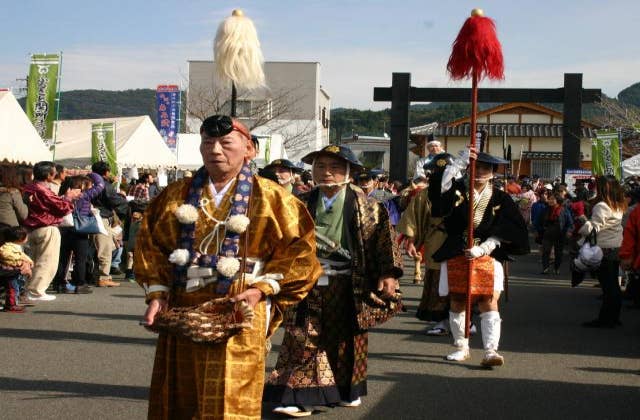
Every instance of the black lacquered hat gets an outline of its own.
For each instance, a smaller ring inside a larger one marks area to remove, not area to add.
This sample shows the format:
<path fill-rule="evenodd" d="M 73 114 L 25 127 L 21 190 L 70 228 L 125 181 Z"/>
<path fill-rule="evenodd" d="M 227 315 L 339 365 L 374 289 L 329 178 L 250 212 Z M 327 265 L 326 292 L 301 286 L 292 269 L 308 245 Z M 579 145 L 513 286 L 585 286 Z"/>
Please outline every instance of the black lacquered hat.
<path fill-rule="evenodd" d="M 454 159 L 453 155 L 448 153 L 444 152 L 436 155 L 423 166 L 423 170 L 432 172 L 443 171 L 446 166 L 452 164 Z"/>
<path fill-rule="evenodd" d="M 326 155 L 341 159 L 351 164 L 354 170 L 358 170 L 363 168 L 362 164 L 357 158 L 351 149 L 345 146 L 339 145 L 328 145 L 317 151 L 312 152 L 308 154 L 302 158 L 302 162 L 309 164 L 312 164 L 317 157 L 321 155 Z"/>
<path fill-rule="evenodd" d="M 478 152 L 478 156 L 476 161 L 493 165 L 507 164 L 510 162 L 508 161 L 488 154 L 483 152 Z"/>
<path fill-rule="evenodd" d="M 270 169 L 279 166 L 286 168 L 299 173 L 303 172 L 303 169 L 295 165 L 294 163 L 287 159 L 276 159 L 264 167 L 264 169 Z"/>

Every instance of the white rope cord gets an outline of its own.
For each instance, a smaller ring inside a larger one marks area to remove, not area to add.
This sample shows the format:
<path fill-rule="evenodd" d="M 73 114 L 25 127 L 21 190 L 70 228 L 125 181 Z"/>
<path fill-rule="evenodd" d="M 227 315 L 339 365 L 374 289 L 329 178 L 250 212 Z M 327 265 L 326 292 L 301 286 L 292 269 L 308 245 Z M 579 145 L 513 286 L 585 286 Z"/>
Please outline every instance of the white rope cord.
<path fill-rule="evenodd" d="M 212 231 L 204 237 L 200 244 L 198 249 L 201 254 L 206 254 L 214 239 L 218 242 L 218 248 L 223 244 L 220 237 L 220 228 L 226 226 L 226 221 L 219 220 L 214 217 L 207 211 L 206 206 L 211 202 L 206 198 L 202 198 L 199 206 L 203 212 L 209 219 L 215 223 L 215 225 Z M 220 249 L 216 249 L 216 254 L 218 254 Z"/>

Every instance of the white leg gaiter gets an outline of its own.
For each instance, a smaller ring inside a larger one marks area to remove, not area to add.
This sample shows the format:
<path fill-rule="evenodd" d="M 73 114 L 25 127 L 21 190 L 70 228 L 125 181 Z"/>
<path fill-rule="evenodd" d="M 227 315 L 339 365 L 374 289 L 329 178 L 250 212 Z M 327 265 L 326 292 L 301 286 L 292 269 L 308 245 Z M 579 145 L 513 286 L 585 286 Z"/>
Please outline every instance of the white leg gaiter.
<path fill-rule="evenodd" d="M 481 327 L 484 349 L 497 351 L 501 333 L 501 319 L 498 311 L 489 311 L 481 314 Z"/>
<path fill-rule="evenodd" d="M 450 329 L 454 342 L 454 346 L 461 348 L 469 348 L 469 339 L 464 337 L 465 319 L 465 311 L 457 313 L 455 312 L 450 312 Z"/>

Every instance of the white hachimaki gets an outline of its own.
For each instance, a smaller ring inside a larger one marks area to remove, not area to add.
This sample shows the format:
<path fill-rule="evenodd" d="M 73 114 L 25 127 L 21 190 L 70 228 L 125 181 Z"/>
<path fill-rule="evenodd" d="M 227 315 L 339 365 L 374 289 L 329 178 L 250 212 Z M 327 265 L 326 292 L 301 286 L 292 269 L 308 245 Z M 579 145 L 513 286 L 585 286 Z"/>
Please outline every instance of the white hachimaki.
<path fill-rule="evenodd" d="M 198 218 L 198 212 L 197 208 L 190 204 L 182 204 L 176 209 L 174 213 L 179 222 L 183 224 L 188 224 L 195 223 Z"/>
<path fill-rule="evenodd" d="M 245 232 L 247 228 L 250 223 L 250 219 L 245 215 L 237 214 L 238 215 L 233 215 L 229 217 L 225 224 L 226 228 L 233 232 L 240 234 Z"/>
<path fill-rule="evenodd" d="M 176 249 L 170 254 L 169 259 L 170 262 L 177 265 L 182 266 L 186 265 L 189 262 L 190 254 L 189 250 L 185 249 Z"/>
<path fill-rule="evenodd" d="M 238 272 L 240 268 L 240 263 L 238 259 L 234 257 L 219 257 L 216 267 L 216 270 L 223 276 L 230 278 L 234 276 Z"/>

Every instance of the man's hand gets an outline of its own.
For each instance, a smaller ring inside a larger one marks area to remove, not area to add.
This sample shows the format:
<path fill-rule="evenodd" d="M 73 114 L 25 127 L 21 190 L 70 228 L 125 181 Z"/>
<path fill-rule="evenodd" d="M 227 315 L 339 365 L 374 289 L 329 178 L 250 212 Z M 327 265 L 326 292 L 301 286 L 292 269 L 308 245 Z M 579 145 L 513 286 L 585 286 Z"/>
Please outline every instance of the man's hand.
<path fill-rule="evenodd" d="M 248 303 L 251 308 L 254 308 L 257 303 L 265 296 L 262 291 L 256 288 L 248 288 L 248 289 L 232 298 L 235 301 L 239 301 L 244 300 Z"/>
<path fill-rule="evenodd" d="M 68 200 L 73 201 L 80 197 L 80 196 L 82 193 L 81 189 L 68 189 L 65 194 L 65 196 Z"/>
<path fill-rule="evenodd" d="M 403 242 L 404 248 L 407 255 L 413 258 L 415 258 L 418 254 L 418 253 L 414 244 L 414 238 L 408 237 L 406 237 Z"/>
<path fill-rule="evenodd" d="M 146 327 L 152 325 L 155 317 L 157 313 L 167 310 L 167 301 L 164 299 L 152 299 L 149 303 L 144 315 L 144 322 L 146 323 Z"/>
<path fill-rule="evenodd" d="M 478 155 L 477 153 L 477 149 L 474 147 L 469 147 L 469 158 L 475 160 L 477 160 Z"/>
<path fill-rule="evenodd" d="M 381 277 L 378 281 L 378 291 L 381 291 L 384 297 L 390 297 L 394 296 L 397 286 L 397 282 L 395 278 L 391 277 Z"/>

